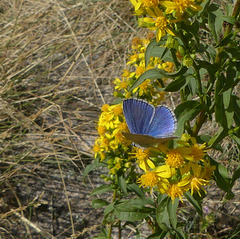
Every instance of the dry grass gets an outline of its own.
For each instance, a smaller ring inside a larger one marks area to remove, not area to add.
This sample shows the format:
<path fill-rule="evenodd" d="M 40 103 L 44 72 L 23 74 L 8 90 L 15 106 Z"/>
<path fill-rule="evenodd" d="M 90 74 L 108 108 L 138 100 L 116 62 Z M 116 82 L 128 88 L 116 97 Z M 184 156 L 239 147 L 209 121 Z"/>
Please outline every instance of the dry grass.
<path fill-rule="evenodd" d="M 130 2 L 126 0 L 117 1 L 41 0 L 2 0 L 0 4 L 0 20 L 1 24 L 0 35 L 0 143 L 1 197 L 0 236 L 4 238 L 50 238 L 54 236 L 61 239 L 71 235 L 89 238 L 91 231 L 95 232 L 99 226 L 97 221 L 91 222 L 90 218 L 92 213 L 99 217 L 90 207 L 88 194 L 92 189 L 92 185 L 85 186 L 82 181 L 82 171 L 85 164 L 91 161 L 92 157 L 91 149 L 96 135 L 95 125 L 101 105 L 111 100 L 112 89 L 111 80 L 120 75 L 125 65 L 131 39 L 135 34 L 135 22 L 130 11 Z M 99 180 L 97 175 L 91 182 L 95 183 Z"/>
<path fill-rule="evenodd" d="M 88 185 L 84 185 L 82 177 L 83 168 L 92 158 L 91 148 L 96 136 L 95 124 L 97 120 L 101 105 L 112 100 L 112 89 L 111 82 L 115 77 L 119 77 L 124 69 L 131 39 L 141 32 L 136 33 L 136 22 L 130 11 L 131 7 L 129 0 L 103 0 L 99 1 L 93 0 L 1 0 L 0 5 L 0 152 L 0 179 L 1 187 L 0 204 L 1 208 L 0 221 L 0 238 L 64 238 L 72 236 L 76 238 L 90 238 L 99 228 L 101 221 L 101 217 L 98 211 L 91 209 L 89 195 L 94 185 L 100 181 L 98 173 L 93 176 Z M 93 223 L 92 218 L 96 218 Z"/>

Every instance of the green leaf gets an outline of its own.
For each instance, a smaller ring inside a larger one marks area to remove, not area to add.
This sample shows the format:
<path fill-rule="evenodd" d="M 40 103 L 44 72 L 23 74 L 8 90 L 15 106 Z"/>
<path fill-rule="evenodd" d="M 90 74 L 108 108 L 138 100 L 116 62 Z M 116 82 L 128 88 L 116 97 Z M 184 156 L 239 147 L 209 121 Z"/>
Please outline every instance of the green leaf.
<path fill-rule="evenodd" d="M 90 172 L 95 170 L 100 167 L 104 166 L 104 164 L 98 161 L 100 160 L 97 158 L 95 158 L 93 162 L 85 167 L 83 174 L 84 182 L 85 180 L 85 178 Z"/>
<path fill-rule="evenodd" d="M 162 230 L 167 231 L 171 230 L 171 225 L 168 210 L 168 206 L 169 200 L 172 200 L 168 197 L 167 197 L 163 199 L 159 204 L 156 211 L 156 219 L 159 226 Z"/>
<path fill-rule="evenodd" d="M 114 187 L 111 185 L 102 185 L 102 186 L 95 188 L 91 194 L 89 195 L 91 196 L 107 192 L 108 191 L 112 191 Z"/>
<path fill-rule="evenodd" d="M 100 199 L 96 199 L 92 200 L 92 207 L 96 209 L 99 208 L 101 208 L 108 205 L 108 202 L 106 200 Z"/>
<path fill-rule="evenodd" d="M 155 209 L 151 207 L 146 207 L 147 204 L 153 205 L 153 203 L 152 199 L 146 198 L 138 198 L 134 199 L 131 199 L 127 201 L 117 204 L 114 205 L 114 213 L 119 220 L 130 221 L 136 221 L 141 220 L 145 218 L 151 214 Z"/>
<path fill-rule="evenodd" d="M 208 24 L 212 34 L 213 34 L 213 36 L 216 43 L 218 40 L 218 38 L 215 27 L 216 15 L 211 12 L 208 12 Z"/>
<path fill-rule="evenodd" d="M 221 39 L 220 43 L 219 41 L 219 44 L 216 45 L 216 47 L 220 47 L 225 46 L 230 42 L 233 35 L 233 33 L 228 34 L 225 38 Z"/>
<path fill-rule="evenodd" d="M 166 71 L 156 68 L 150 69 L 145 72 L 136 80 L 135 81 L 131 87 L 130 90 L 132 90 L 134 89 L 144 82 L 144 80 L 149 79 L 153 79 L 170 78 L 174 78 L 179 76 L 183 74 L 187 71 L 187 67 L 183 66 L 179 69 L 179 70 L 173 73 L 167 73 Z"/>
<path fill-rule="evenodd" d="M 232 103 L 234 110 L 234 120 L 236 125 L 240 125 L 240 99 L 236 96 L 232 96 Z"/>
<path fill-rule="evenodd" d="M 230 16 L 222 16 L 223 21 L 225 21 L 233 25 L 235 24 L 236 20 L 234 17 Z"/>
<path fill-rule="evenodd" d="M 230 199 L 234 197 L 234 195 L 232 191 L 231 192 L 232 187 L 230 178 L 228 177 L 228 173 L 226 167 L 218 163 L 212 159 L 211 158 L 212 165 L 213 163 L 216 167 L 216 168 L 214 172 L 214 177 L 218 187 L 222 189 L 223 190 L 228 193 L 227 196 L 228 199 Z"/>
<path fill-rule="evenodd" d="M 153 235 L 148 236 L 147 239 L 162 239 L 166 238 L 166 236 L 170 233 L 166 231 L 160 231 L 162 232 L 158 232 L 151 234 Z"/>
<path fill-rule="evenodd" d="M 150 69 L 145 72 L 137 79 L 136 79 L 130 89 L 131 90 L 135 89 L 137 87 L 141 84 L 147 79 L 160 79 L 164 77 L 166 77 L 162 75 L 157 68 L 152 68 L 154 69 Z"/>
<path fill-rule="evenodd" d="M 169 92 L 175 92 L 180 90 L 180 89 L 186 85 L 186 79 L 185 77 L 181 77 L 180 75 L 180 77 L 176 79 L 171 82 L 165 87 L 164 91 Z"/>
<path fill-rule="evenodd" d="M 228 129 L 222 127 L 221 126 L 212 138 L 208 143 L 209 148 L 214 148 L 216 144 L 218 144 L 228 133 Z"/>
<path fill-rule="evenodd" d="M 198 214 L 202 216 L 203 212 L 202 211 L 202 207 L 201 202 L 198 201 L 194 199 L 190 192 L 188 190 L 184 195 L 188 201 L 192 204 L 198 213 Z"/>
<path fill-rule="evenodd" d="M 114 203 L 110 203 L 104 210 L 104 214 L 105 216 L 114 211 Z"/>
<path fill-rule="evenodd" d="M 122 191 L 123 191 L 126 196 L 127 194 L 127 187 L 126 180 L 122 175 L 118 177 L 119 186 Z"/>
<path fill-rule="evenodd" d="M 178 239 L 185 239 L 189 237 L 186 237 L 182 230 L 179 228 L 174 230 Z"/>
<path fill-rule="evenodd" d="M 177 197 L 174 201 L 173 203 L 171 199 L 170 201 L 169 199 L 167 207 L 170 221 L 173 228 L 176 229 L 177 225 L 177 209 L 179 204 L 179 200 Z"/>
<path fill-rule="evenodd" d="M 182 134 L 184 130 L 184 125 L 186 121 L 190 121 L 196 117 L 200 112 L 202 109 L 202 105 L 198 102 L 193 100 L 189 100 L 189 101 L 184 102 L 176 107 L 175 112 L 177 119 L 177 128 L 176 135 L 182 135 Z"/>
<path fill-rule="evenodd" d="M 142 187 L 141 189 L 137 184 L 128 184 L 127 187 L 129 191 L 134 192 L 135 192 L 137 196 L 141 197 L 145 197 L 145 194 L 143 190 L 142 191 Z"/>

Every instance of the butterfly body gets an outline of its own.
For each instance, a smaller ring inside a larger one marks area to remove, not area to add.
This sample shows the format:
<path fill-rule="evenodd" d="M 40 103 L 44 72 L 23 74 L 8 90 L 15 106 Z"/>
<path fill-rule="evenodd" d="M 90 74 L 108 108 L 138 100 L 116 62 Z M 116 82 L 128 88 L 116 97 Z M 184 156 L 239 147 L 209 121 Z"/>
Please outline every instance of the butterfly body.
<path fill-rule="evenodd" d="M 156 108 L 152 105 L 145 101 L 133 98 L 123 100 L 123 110 L 124 114 L 130 133 L 124 132 L 123 133 L 124 136 L 138 145 L 144 147 L 154 146 L 160 143 L 163 143 L 175 137 L 173 134 L 176 129 L 176 120 L 173 112 L 168 108 L 164 106 L 157 106 Z"/>

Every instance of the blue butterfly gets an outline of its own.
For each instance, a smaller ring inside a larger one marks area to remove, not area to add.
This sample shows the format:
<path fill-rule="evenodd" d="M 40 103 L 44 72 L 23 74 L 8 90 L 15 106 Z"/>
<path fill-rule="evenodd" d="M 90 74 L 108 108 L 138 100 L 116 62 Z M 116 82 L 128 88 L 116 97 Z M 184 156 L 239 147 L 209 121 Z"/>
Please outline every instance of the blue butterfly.
<path fill-rule="evenodd" d="M 123 100 L 123 110 L 124 114 L 130 133 L 122 132 L 123 135 L 128 139 L 134 142 L 138 146 L 147 147 L 156 145 L 160 143 L 163 143 L 171 139 L 176 138 L 173 134 L 176 129 L 176 119 L 174 113 L 168 108 L 164 106 L 158 106 L 155 108 L 154 106 L 143 100 L 132 98 Z"/>

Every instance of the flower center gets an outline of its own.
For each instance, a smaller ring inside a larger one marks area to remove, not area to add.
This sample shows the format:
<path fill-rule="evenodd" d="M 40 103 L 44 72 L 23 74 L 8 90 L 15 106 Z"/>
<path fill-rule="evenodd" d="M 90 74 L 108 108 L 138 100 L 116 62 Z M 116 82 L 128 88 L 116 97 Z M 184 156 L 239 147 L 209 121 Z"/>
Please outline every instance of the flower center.
<path fill-rule="evenodd" d="M 141 184 L 141 186 L 145 187 L 150 186 L 151 188 L 157 185 L 158 181 L 158 177 L 156 173 L 151 171 L 149 171 L 147 172 L 141 176 L 139 180 L 138 180 Z"/>
<path fill-rule="evenodd" d="M 168 152 L 166 160 L 166 164 L 167 164 L 172 167 L 176 168 L 180 167 L 183 163 L 183 158 L 181 154 L 180 154 L 178 150 L 170 150 L 172 151 Z"/>
<path fill-rule="evenodd" d="M 155 24 L 156 27 L 162 30 L 166 29 L 167 25 L 167 21 L 165 17 L 164 16 L 161 16 L 157 17 Z"/>
<path fill-rule="evenodd" d="M 168 189 L 167 193 L 171 198 L 173 201 L 174 199 L 179 197 L 180 198 L 182 197 L 183 193 L 182 189 L 178 186 L 178 185 L 174 184 Z"/>

